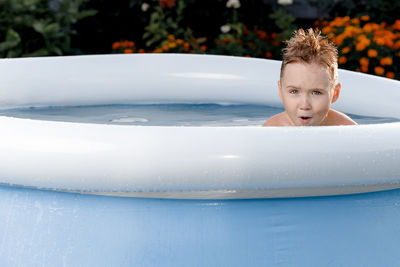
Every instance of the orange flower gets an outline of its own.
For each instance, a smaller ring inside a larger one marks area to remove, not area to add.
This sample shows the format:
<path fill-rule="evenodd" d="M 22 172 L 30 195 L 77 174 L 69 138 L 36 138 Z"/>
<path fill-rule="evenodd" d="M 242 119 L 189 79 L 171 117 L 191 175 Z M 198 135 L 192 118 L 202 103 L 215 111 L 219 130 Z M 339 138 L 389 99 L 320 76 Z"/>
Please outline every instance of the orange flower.
<path fill-rule="evenodd" d="M 145 53 L 145 50 L 144 49 L 140 49 L 139 48 L 138 53 Z"/>
<path fill-rule="evenodd" d="M 360 24 L 360 19 L 358 18 L 353 18 L 352 20 L 351 18 L 351 23 L 356 24 L 356 25 Z"/>
<path fill-rule="evenodd" d="M 358 51 L 362 51 L 366 48 L 366 44 L 364 42 L 360 42 L 356 44 L 356 50 Z"/>
<path fill-rule="evenodd" d="M 181 39 L 177 39 L 176 42 L 178 45 L 181 45 L 185 42 Z"/>
<path fill-rule="evenodd" d="M 167 38 L 169 39 L 167 40 L 174 41 L 175 41 L 175 36 L 171 34 L 169 34 Z"/>
<path fill-rule="evenodd" d="M 361 20 L 366 21 L 370 20 L 370 16 L 366 15 L 362 15 L 364 16 L 361 16 Z"/>
<path fill-rule="evenodd" d="M 188 42 L 184 42 L 183 47 L 183 51 L 188 52 L 190 49 L 190 44 Z"/>
<path fill-rule="evenodd" d="M 116 50 L 120 48 L 121 45 L 120 42 L 114 42 L 112 45 L 112 50 Z"/>
<path fill-rule="evenodd" d="M 345 64 L 347 62 L 347 58 L 345 56 L 341 56 L 338 61 L 339 61 L 339 64 Z"/>
<path fill-rule="evenodd" d="M 385 39 L 381 37 L 374 37 L 374 39 L 375 43 L 379 45 L 379 46 L 383 46 L 385 43 Z"/>
<path fill-rule="evenodd" d="M 400 20 L 398 20 L 400 19 L 396 20 L 392 27 L 395 31 L 396 30 L 400 31 Z"/>
<path fill-rule="evenodd" d="M 269 51 L 268 50 L 265 54 L 265 57 L 268 58 L 272 58 L 273 56 L 273 54 Z"/>
<path fill-rule="evenodd" d="M 390 57 L 385 57 L 380 59 L 380 63 L 382 66 L 391 65 L 392 65 L 392 58 Z"/>
<path fill-rule="evenodd" d="M 380 66 L 378 66 L 374 68 L 375 73 L 378 75 L 383 75 L 384 73 L 384 68 Z"/>
<path fill-rule="evenodd" d="M 361 71 L 364 72 L 368 72 L 368 68 L 369 70 L 368 66 L 361 66 Z"/>
<path fill-rule="evenodd" d="M 267 33 L 261 30 L 259 30 L 258 29 L 257 34 L 260 39 L 267 39 L 268 35 L 267 37 Z"/>
<path fill-rule="evenodd" d="M 341 35 L 337 36 L 335 39 L 335 43 L 339 46 L 343 44 L 344 37 Z"/>
<path fill-rule="evenodd" d="M 176 0 L 159 0 L 159 5 L 164 8 L 166 7 L 167 8 L 171 8 L 175 6 L 176 4 Z"/>
<path fill-rule="evenodd" d="M 400 49 L 400 40 L 396 41 L 396 42 L 393 46 L 394 49 L 396 50 Z"/>
<path fill-rule="evenodd" d="M 376 50 L 374 49 L 369 49 L 368 52 L 368 57 L 373 58 L 373 57 L 377 57 L 378 54 Z"/>
<path fill-rule="evenodd" d="M 202 45 L 201 47 L 200 45 L 200 49 L 203 51 L 206 51 L 207 50 L 207 46 L 206 45 Z"/>
<path fill-rule="evenodd" d="M 344 47 L 341 52 L 344 54 L 345 54 L 349 53 L 351 49 L 349 48 L 351 47 Z"/>
<path fill-rule="evenodd" d="M 365 57 L 362 57 L 359 62 L 360 62 L 361 67 L 362 66 L 366 66 L 367 68 L 369 64 L 369 60 Z"/>
<path fill-rule="evenodd" d="M 126 54 L 134 53 L 133 52 L 133 50 L 128 48 L 126 50 L 125 48 L 123 52 Z"/>
<path fill-rule="evenodd" d="M 123 41 L 121 44 L 121 46 L 126 48 L 130 47 L 130 48 L 134 47 L 134 42 L 130 41 Z"/>
<path fill-rule="evenodd" d="M 394 79 L 395 77 L 395 76 L 394 72 L 387 72 L 385 76 L 388 78 Z"/>
<path fill-rule="evenodd" d="M 366 23 L 363 27 L 363 31 L 367 33 L 368 33 L 372 32 L 373 28 L 371 23 Z"/>
<path fill-rule="evenodd" d="M 172 43 L 168 43 L 168 48 L 171 48 L 172 49 L 177 47 L 177 44 L 174 42 L 170 42 Z"/>

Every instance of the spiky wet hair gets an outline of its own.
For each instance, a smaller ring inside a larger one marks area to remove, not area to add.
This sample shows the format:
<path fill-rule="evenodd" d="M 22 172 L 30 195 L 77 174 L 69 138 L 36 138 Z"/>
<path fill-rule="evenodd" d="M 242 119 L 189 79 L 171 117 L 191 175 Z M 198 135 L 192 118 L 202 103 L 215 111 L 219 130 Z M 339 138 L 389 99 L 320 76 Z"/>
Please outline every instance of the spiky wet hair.
<path fill-rule="evenodd" d="M 293 36 L 289 40 L 285 41 L 286 46 L 282 51 L 283 60 L 282 61 L 280 78 L 282 78 L 284 69 L 288 63 L 316 63 L 328 67 L 331 79 L 331 84 L 336 86 L 338 77 L 338 52 L 336 46 L 325 36 L 321 35 L 320 31 L 310 28 L 307 30 L 300 29 L 295 31 Z"/>

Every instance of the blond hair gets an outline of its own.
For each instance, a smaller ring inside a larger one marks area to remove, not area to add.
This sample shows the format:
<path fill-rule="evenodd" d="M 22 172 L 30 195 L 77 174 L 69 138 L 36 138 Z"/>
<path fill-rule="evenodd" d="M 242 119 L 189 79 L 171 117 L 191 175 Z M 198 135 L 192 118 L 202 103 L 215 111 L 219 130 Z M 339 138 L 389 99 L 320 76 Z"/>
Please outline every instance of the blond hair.
<path fill-rule="evenodd" d="M 338 62 L 337 64 L 338 52 L 336 46 L 325 36 L 321 35 L 321 32 L 310 28 L 307 31 L 300 29 L 294 32 L 294 35 L 289 40 L 285 41 L 287 47 L 282 50 L 283 54 L 280 77 L 282 78 L 284 69 L 288 63 L 316 63 L 321 65 L 327 67 L 330 74 L 332 85 L 336 85 L 338 77 Z"/>

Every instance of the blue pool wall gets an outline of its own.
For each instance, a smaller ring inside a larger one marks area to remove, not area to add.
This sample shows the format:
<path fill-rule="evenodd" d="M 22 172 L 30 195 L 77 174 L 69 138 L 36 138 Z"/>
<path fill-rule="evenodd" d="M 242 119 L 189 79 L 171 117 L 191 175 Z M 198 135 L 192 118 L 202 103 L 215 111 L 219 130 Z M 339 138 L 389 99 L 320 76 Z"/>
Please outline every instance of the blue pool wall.
<path fill-rule="evenodd" d="M 400 190 L 394 190 L 362 194 L 340 196 L 276 199 L 230 200 L 179 200 L 113 197 L 49 191 L 4 186 L 0 187 L 0 266 L 7 266 L 400 266 Z"/>

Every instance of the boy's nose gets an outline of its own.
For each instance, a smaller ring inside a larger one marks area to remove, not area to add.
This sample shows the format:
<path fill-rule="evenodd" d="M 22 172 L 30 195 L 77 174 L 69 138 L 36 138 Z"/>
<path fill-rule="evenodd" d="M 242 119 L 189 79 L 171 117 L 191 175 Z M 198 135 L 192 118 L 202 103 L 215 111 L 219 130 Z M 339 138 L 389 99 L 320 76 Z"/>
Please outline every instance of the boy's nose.
<path fill-rule="evenodd" d="M 306 96 L 302 98 L 300 105 L 300 109 L 303 110 L 307 110 L 311 109 L 311 102 L 309 98 L 309 97 Z"/>

